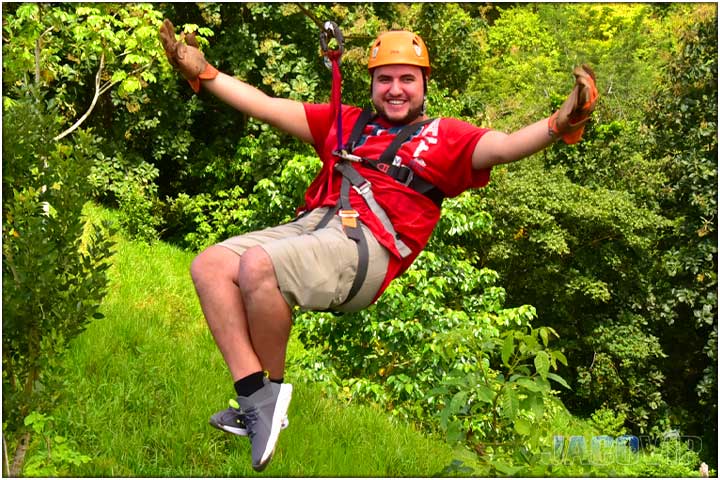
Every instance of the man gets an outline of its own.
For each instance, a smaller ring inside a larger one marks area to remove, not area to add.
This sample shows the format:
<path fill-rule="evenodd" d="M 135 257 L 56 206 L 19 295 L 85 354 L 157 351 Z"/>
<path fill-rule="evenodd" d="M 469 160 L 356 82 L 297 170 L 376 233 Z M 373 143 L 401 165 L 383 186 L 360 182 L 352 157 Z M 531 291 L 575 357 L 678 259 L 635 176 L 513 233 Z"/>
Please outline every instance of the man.
<path fill-rule="evenodd" d="M 303 216 L 288 224 L 231 238 L 198 254 L 190 269 L 205 318 L 232 376 L 238 396 L 227 409 L 212 416 L 209 423 L 223 431 L 251 437 L 253 468 L 261 471 L 271 459 L 281 429 L 286 427 L 292 386 L 283 381 L 286 348 L 292 323 L 292 309 L 356 311 L 374 302 L 391 281 L 407 269 L 426 244 L 439 217 L 442 198 L 456 196 L 466 190 L 487 185 L 492 166 L 519 160 L 543 149 L 560 137 L 570 144 L 578 141 L 597 97 L 593 74 L 587 68 L 575 68 L 576 86 L 562 108 L 553 115 L 508 135 L 449 118 L 430 120 L 425 116 L 425 96 L 431 71 L 428 50 L 420 37 L 408 31 L 391 31 L 380 35 L 371 47 L 368 68 L 371 75 L 371 97 L 376 115 L 363 114 L 360 108 L 342 105 L 339 123 L 333 107 L 270 97 L 256 88 L 216 70 L 203 57 L 192 35 L 177 42 L 171 22 L 165 19 L 160 35 L 168 58 L 197 92 L 202 88 L 239 110 L 313 145 L 324 165 L 306 192 Z M 336 129 L 343 124 L 340 141 Z"/>

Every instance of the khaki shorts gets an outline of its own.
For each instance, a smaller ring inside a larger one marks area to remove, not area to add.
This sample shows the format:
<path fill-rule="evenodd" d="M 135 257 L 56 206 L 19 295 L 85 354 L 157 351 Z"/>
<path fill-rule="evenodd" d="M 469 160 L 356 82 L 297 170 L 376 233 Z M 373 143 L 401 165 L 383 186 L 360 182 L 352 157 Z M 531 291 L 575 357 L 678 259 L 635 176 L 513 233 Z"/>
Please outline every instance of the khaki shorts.
<path fill-rule="evenodd" d="M 240 255 L 250 247 L 261 246 L 272 260 L 281 293 L 291 307 L 297 306 L 304 310 L 335 310 L 343 312 L 357 311 L 369 305 L 385 279 L 390 253 L 380 245 L 366 226 L 362 226 L 369 250 L 369 263 L 366 279 L 357 294 L 348 304 L 342 305 L 349 293 L 357 272 L 358 262 L 358 251 L 356 242 L 348 237 L 343 230 L 339 216 L 335 215 L 324 228 L 314 230 L 329 208 L 321 208 L 312 211 L 301 218 L 286 224 L 230 238 L 218 244 L 232 250 Z"/>

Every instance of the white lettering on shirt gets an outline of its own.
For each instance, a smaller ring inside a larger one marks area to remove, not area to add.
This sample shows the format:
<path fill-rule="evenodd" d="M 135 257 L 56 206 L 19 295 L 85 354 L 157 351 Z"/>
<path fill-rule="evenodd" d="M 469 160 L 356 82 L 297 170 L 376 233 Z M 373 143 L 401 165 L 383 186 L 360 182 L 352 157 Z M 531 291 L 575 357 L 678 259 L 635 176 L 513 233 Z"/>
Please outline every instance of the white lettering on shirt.
<path fill-rule="evenodd" d="M 437 144 L 438 140 L 438 134 L 440 119 L 438 118 L 425 127 L 421 134 L 422 138 L 413 154 L 413 158 L 418 158 L 422 153 L 430 149 L 429 145 L 433 145 Z"/>

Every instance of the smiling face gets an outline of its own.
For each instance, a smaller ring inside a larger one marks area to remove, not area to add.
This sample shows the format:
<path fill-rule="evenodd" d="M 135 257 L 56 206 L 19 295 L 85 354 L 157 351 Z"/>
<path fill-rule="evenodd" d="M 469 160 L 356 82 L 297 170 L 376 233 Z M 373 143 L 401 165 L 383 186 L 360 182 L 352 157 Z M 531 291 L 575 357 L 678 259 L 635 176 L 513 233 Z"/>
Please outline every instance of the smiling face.
<path fill-rule="evenodd" d="M 422 68 L 409 65 L 386 65 L 378 67 L 373 71 L 372 92 L 372 101 L 377 112 L 388 121 L 393 124 L 406 124 L 421 120 L 424 116 L 423 112 L 424 94 L 424 81 Z"/>

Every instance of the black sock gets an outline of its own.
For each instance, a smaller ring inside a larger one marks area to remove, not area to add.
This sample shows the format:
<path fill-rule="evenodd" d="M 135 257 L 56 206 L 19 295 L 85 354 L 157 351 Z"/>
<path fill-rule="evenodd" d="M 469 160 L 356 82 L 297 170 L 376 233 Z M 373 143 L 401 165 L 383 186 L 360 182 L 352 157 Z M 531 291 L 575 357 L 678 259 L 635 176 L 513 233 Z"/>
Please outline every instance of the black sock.
<path fill-rule="evenodd" d="M 278 379 L 269 378 L 270 382 L 276 383 L 278 384 L 282 384 L 284 380 L 284 377 L 281 377 Z"/>
<path fill-rule="evenodd" d="M 258 371 L 238 380 L 234 383 L 234 387 L 238 396 L 248 397 L 263 387 L 264 372 Z"/>

